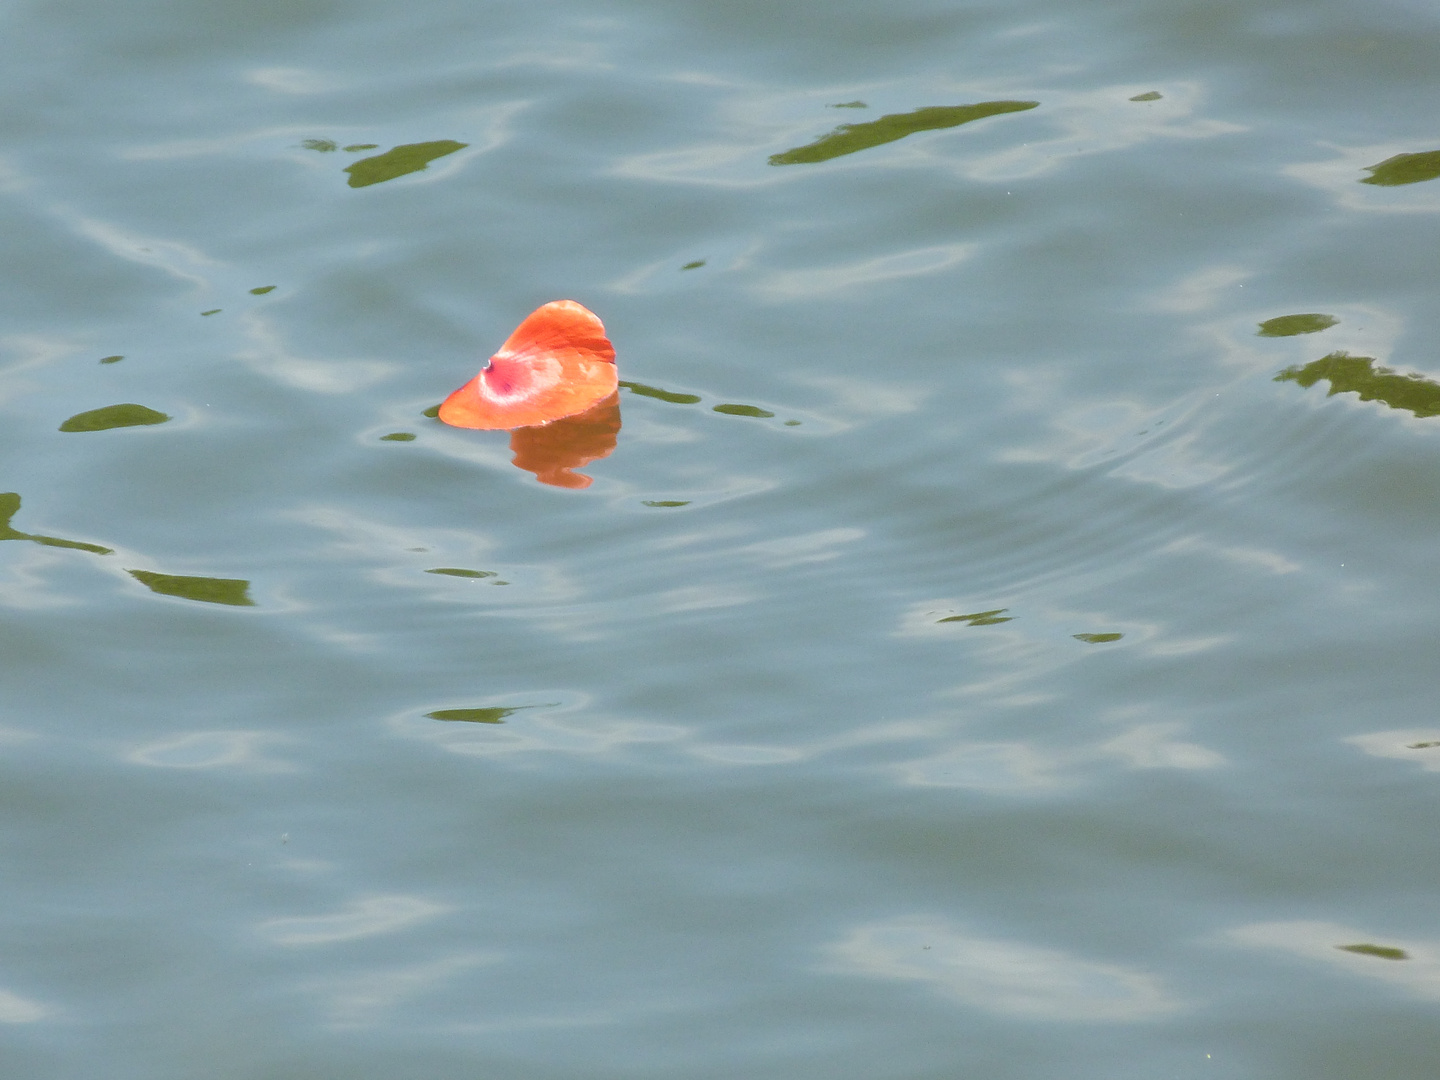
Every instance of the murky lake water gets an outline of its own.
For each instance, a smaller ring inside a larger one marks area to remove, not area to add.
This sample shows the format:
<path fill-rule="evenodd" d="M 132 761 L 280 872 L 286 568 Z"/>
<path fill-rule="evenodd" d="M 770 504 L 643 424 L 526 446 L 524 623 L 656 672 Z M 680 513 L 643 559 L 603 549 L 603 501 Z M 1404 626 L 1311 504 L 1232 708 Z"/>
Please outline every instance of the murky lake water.
<path fill-rule="evenodd" d="M 34 1078 L 750 1077 L 1433 1078 L 1440 1069 L 1436 664 L 1440 514 L 1440 120 L 1440 15 L 1424 3 L 852 4 L 29 2 L 0 13 L 0 197 L 5 253 L 0 309 L 0 564 L 4 882 L 0 906 L 0 1044 L 6 1076 Z M 571 436 L 454 430 L 427 416 L 536 305 L 565 296 L 599 312 L 619 353 L 621 426 Z"/>

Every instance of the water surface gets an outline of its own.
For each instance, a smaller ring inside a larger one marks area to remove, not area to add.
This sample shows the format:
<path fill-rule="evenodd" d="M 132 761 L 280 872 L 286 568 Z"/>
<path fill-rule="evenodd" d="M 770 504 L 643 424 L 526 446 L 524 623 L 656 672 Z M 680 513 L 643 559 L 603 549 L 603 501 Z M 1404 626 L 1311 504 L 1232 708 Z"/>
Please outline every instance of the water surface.
<path fill-rule="evenodd" d="M 0 323 L 0 563 L 5 881 L 0 921 L 0 1037 L 7 1074 L 37 1078 L 735 1077 L 1426 1078 L 1436 1075 L 1440 975 L 1433 814 L 1440 755 L 1434 688 L 1440 483 L 1436 11 L 1424 4 L 805 4 L 374 4 L 53 0 L 12 5 L 0 19 L 0 213 L 7 242 Z M 448 429 L 431 414 L 539 303 L 576 298 L 605 319 L 625 383 L 603 417 L 515 434 Z"/>

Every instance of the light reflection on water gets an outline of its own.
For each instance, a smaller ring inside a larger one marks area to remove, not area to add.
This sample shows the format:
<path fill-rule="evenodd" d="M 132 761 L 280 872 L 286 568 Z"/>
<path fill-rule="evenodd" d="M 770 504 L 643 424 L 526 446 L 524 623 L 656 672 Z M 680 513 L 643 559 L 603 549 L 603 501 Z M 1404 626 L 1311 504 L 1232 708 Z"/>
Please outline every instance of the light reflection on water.
<path fill-rule="evenodd" d="M 395 895 L 370 897 L 352 902 L 336 913 L 311 916 L 297 916 L 268 920 L 257 927 L 257 933 L 265 939 L 281 946 L 296 947 L 326 945 L 396 932 L 445 914 L 450 909 L 419 897 Z"/>
<path fill-rule="evenodd" d="M 1324 921 L 1294 921 L 1250 924 L 1227 931 L 1225 940 L 1238 946 L 1287 953 L 1317 968 L 1328 965 L 1334 971 L 1353 978 L 1375 980 L 1390 984 L 1421 999 L 1440 1001 L 1440 944 L 1432 940 L 1400 940 L 1397 946 L 1390 936 L 1380 935 L 1390 945 L 1364 947 L 1377 937 L 1374 933 Z"/>
<path fill-rule="evenodd" d="M 0 989 L 0 1023 L 11 1024 L 28 1024 L 44 1020 L 52 1014 L 52 1010 L 36 1002 L 21 996 L 9 990 Z"/>
<path fill-rule="evenodd" d="M 837 971 L 921 983 L 966 1005 L 986 1011 L 1032 1019 L 1068 1022 L 1130 1022 L 1147 1020 L 1175 1012 L 1182 1007 L 1152 976 L 1136 970 L 1084 960 L 1058 951 L 1015 942 L 966 935 L 937 918 L 909 917 L 858 926 L 827 950 Z"/>
<path fill-rule="evenodd" d="M 127 755 L 126 760 L 139 764 L 164 768 L 194 769 L 229 768 L 253 769 L 270 772 L 291 770 L 295 767 L 288 762 L 266 755 L 265 744 L 280 741 L 274 734 L 260 731 L 211 731 L 189 733 L 169 738 L 137 748 Z"/>

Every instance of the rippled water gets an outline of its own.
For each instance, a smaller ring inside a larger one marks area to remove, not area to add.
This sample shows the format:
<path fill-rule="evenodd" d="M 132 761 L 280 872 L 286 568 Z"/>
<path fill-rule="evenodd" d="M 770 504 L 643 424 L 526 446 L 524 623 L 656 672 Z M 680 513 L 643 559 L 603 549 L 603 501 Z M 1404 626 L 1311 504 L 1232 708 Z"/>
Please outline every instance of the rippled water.
<path fill-rule="evenodd" d="M 1434 687 L 1440 506 L 1440 128 L 1434 108 L 1440 17 L 1423 3 L 851 4 L 378 4 L 29 0 L 0 12 L 0 204 L 6 253 L 0 305 L 0 646 L 4 660 L 0 1050 L 14 1077 L 1158 1077 L 1431 1078 L 1440 1067 L 1435 802 L 1440 756 Z M 536 305 L 565 296 L 600 313 L 619 352 L 620 415 L 513 434 L 450 429 L 428 415 Z"/>

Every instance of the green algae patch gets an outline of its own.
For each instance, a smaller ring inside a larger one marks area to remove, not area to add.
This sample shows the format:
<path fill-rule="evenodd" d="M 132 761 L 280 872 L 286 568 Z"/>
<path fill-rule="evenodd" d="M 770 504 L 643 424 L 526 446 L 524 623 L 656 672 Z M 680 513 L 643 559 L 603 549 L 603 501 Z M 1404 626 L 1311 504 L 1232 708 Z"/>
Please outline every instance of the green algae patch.
<path fill-rule="evenodd" d="M 770 165 L 782 165 L 822 162 L 894 141 L 919 132 L 949 128 L 996 115 L 1029 110 L 1039 106 L 1039 101 L 991 101 L 971 105 L 927 107 L 900 114 L 887 114 L 872 122 L 843 125 L 812 143 L 769 157 Z"/>
<path fill-rule="evenodd" d="M 1338 324 L 1339 320 L 1332 315 L 1317 313 L 1308 313 L 1276 317 L 1260 323 L 1256 336 L 1269 337 L 1287 337 L 1320 332 Z"/>
<path fill-rule="evenodd" d="M 1128 100 L 1134 102 L 1145 102 L 1161 100 L 1163 95 L 1157 91 L 1151 91 L 1130 97 Z"/>
<path fill-rule="evenodd" d="M 422 415 L 428 418 L 438 419 L 440 404 L 432 406 L 423 411 Z"/>
<path fill-rule="evenodd" d="M 629 381 L 620 381 L 618 385 L 628 390 L 633 394 L 639 395 L 677 404 L 693 404 L 701 401 L 701 397 L 697 395 L 667 391 L 663 389 Z"/>
<path fill-rule="evenodd" d="M 169 421 L 170 416 L 144 406 L 132 403 L 125 403 L 88 411 L 72 416 L 60 425 L 59 430 L 63 432 L 89 432 L 123 427 L 156 425 Z"/>
<path fill-rule="evenodd" d="M 505 718 L 523 709 L 554 706 L 516 706 L 512 707 L 498 707 L 440 710 L 424 714 L 429 718 L 445 721 L 453 721 L 495 724 L 503 723 Z"/>
<path fill-rule="evenodd" d="M 1339 950 L 1383 959 L 1397 961 L 1409 959 L 1409 955 L 1402 949 L 1366 943 L 1336 946 Z"/>
<path fill-rule="evenodd" d="M 951 616 L 937 620 L 937 624 L 964 622 L 971 626 L 977 626 L 992 625 L 1010 621 L 1015 617 L 1003 616 L 1003 612 L 1007 610 L 1002 608 L 983 612 Z"/>
<path fill-rule="evenodd" d="M 82 550 L 98 554 L 111 554 L 114 550 L 102 546 L 35 534 L 27 534 L 14 529 L 11 524 L 11 520 L 21 507 L 21 497 L 17 492 L 0 493 L 0 541 L 9 540 L 27 540 L 46 546 Z"/>
<path fill-rule="evenodd" d="M 374 149 L 378 148 L 379 144 L 351 144 L 342 148 L 347 152 L 357 152 L 365 150 Z"/>
<path fill-rule="evenodd" d="M 857 109 L 863 109 L 868 108 L 867 103 L 859 100 L 849 102 L 831 104 L 826 107 L 832 108 Z"/>
<path fill-rule="evenodd" d="M 1360 179 L 1361 183 L 1383 186 L 1396 186 L 1432 180 L 1440 176 L 1440 151 L 1398 154 L 1373 166 L 1364 167 L 1373 175 Z"/>
<path fill-rule="evenodd" d="M 474 579 L 492 578 L 497 576 L 495 572 L 481 571 L 463 568 L 443 567 L 425 570 L 426 573 L 458 577 Z"/>
<path fill-rule="evenodd" d="M 207 317 L 221 312 L 224 309 L 211 309 L 206 311 L 203 311 L 199 314 L 203 317 Z"/>
<path fill-rule="evenodd" d="M 1072 635 L 1072 637 L 1083 642 L 1095 644 L 1102 643 L 1108 643 L 1121 640 L 1124 634 L 1120 633 L 1110 632 L 1112 633 L 1084 633 Z"/>
<path fill-rule="evenodd" d="M 448 140 L 401 145 L 382 154 L 362 159 L 344 169 L 350 175 L 348 183 L 354 189 L 383 182 L 427 168 L 429 162 L 463 149 L 469 144 Z"/>
<path fill-rule="evenodd" d="M 1388 368 L 1378 366 L 1373 358 L 1335 352 L 1301 367 L 1291 367 L 1279 373 L 1273 381 L 1292 381 L 1307 389 L 1323 378 L 1331 384 L 1328 396 L 1344 393 L 1356 393 L 1362 401 L 1380 401 L 1392 408 L 1411 412 L 1421 418 L 1440 415 L 1440 384 L 1417 374 L 1402 375 Z"/>
<path fill-rule="evenodd" d="M 201 602 L 237 606 L 255 606 L 248 595 L 249 580 L 227 579 L 206 577 L 170 575 L 140 570 L 127 570 L 130 575 L 156 593 Z"/>
<path fill-rule="evenodd" d="M 417 438 L 415 434 L 408 432 L 394 432 L 380 437 L 380 441 L 405 442 L 413 441 Z"/>
<path fill-rule="evenodd" d="M 426 717 L 443 721 L 500 724 L 504 722 L 504 718 L 519 710 L 515 708 L 507 708 L 495 707 L 488 708 L 440 710 L 428 713 Z"/>
<path fill-rule="evenodd" d="M 670 500 L 644 500 L 643 505 L 650 507 L 681 507 L 690 505 L 690 501 Z"/>
<path fill-rule="evenodd" d="M 715 405 L 712 411 L 728 415 L 743 416 L 759 418 L 773 418 L 774 413 L 756 406 L 740 404 L 727 404 Z"/>
<path fill-rule="evenodd" d="M 706 260 L 695 260 L 685 264 L 680 268 L 682 271 L 686 271 L 700 268 L 706 265 Z"/>
<path fill-rule="evenodd" d="M 327 139 L 312 139 L 303 140 L 301 144 L 303 148 L 321 152 L 331 152 L 336 151 L 339 147 L 335 141 Z"/>
<path fill-rule="evenodd" d="M 250 289 L 248 293 L 259 296 L 267 294 L 275 290 L 278 287 L 274 285 L 267 285 Z"/>
<path fill-rule="evenodd" d="M 111 364 L 119 362 L 124 359 L 124 355 L 114 355 L 110 356 L 104 357 L 99 360 L 99 364 Z"/>

